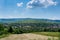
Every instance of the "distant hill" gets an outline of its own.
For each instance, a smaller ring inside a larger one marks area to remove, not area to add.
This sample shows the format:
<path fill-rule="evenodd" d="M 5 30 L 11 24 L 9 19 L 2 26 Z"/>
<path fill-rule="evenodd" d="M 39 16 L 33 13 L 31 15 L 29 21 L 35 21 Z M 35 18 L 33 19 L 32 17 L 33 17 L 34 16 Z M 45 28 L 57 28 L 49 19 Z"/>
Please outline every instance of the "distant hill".
<path fill-rule="evenodd" d="M 22 23 L 34 23 L 45 22 L 57 23 L 60 23 L 60 20 L 54 20 L 46 19 L 42 19 L 30 18 L 13 18 L 11 19 L 0 19 L 0 23 L 13 23 L 17 22 Z"/>

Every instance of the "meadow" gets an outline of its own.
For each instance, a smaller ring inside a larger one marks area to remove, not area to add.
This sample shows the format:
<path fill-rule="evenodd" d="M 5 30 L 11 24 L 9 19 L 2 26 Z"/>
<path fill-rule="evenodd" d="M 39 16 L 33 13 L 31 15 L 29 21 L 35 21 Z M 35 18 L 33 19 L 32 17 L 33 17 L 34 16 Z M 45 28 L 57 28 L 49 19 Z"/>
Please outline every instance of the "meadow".
<path fill-rule="evenodd" d="M 47 36 L 58 37 L 60 36 L 60 32 L 33 32 L 34 34 L 38 34 Z"/>
<path fill-rule="evenodd" d="M 60 38 L 58 34 L 60 33 L 58 32 L 32 32 L 34 33 L 29 33 L 17 34 L 11 34 L 2 38 L 0 38 L 0 40 L 60 40 L 59 38 Z M 12 39 L 12 37 L 13 37 L 13 38 Z"/>

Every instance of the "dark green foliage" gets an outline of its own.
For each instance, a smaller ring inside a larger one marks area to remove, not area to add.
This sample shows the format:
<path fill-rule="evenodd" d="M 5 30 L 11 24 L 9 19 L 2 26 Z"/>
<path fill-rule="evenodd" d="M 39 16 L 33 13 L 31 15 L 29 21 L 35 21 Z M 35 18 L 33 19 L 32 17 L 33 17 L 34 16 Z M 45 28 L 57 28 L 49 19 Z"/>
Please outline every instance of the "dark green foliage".
<path fill-rule="evenodd" d="M 11 23 L 7 24 L 9 23 L 0 24 L 0 34 L 2 34 L 13 33 L 16 34 L 26 33 L 35 32 L 60 32 L 60 24 L 58 23 L 51 23 L 41 22 L 39 23 Z"/>
<path fill-rule="evenodd" d="M 3 24 L 0 24 L 0 31 L 4 30 Z"/>
<path fill-rule="evenodd" d="M 14 30 L 14 34 L 22 34 L 23 33 L 19 28 Z"/>
<path fill-rule="evenodd" d="M 60 32 L 60 28 L 59 27 L 58 32 Z"/>
<path fill-rule="evenodd" d="M 3 24 L 0 24 L 0 34 L 1 36 L 4 32 L 4 29 Z"/>
<path fill-rule="evenodd" d="M 13 28 L 10 26 L 8 30 L 9 33 L 13 33 Z"/>

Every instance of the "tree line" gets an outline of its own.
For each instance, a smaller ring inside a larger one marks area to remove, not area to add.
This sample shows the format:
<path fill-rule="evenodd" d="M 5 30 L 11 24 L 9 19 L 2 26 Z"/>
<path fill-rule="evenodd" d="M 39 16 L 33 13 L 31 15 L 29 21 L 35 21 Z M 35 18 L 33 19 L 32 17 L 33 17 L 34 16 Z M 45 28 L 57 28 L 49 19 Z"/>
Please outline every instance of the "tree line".
<path fill-rule="evenodd" d="M 5 34 L 11 33 L 16 34 L 26 33 L 33 32 L 60 32 L 60 24 L 58 23 L 9 23 L 11 24 L 7 23 L 0 23 L 0 35 Z"/>

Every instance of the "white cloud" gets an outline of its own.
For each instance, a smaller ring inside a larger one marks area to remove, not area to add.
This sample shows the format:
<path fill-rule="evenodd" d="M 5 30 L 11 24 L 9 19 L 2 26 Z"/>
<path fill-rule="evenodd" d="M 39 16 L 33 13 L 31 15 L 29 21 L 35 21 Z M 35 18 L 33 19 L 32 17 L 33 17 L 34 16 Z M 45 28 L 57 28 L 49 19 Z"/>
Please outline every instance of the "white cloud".
<path fill-rule="evenodd" d="M 18 8 L 19 7 L 22 7 L 23 6 L 23 2 L 19 3 L 17 3 Z"/>
<path fill-rule="evenodd" d="M 32 0 L 27 3 L 27 8 L 39 7 L 47 7 L 52 6 L 56 6 L 57 2 L 56 2 L 52 0 Z"/>
<path fill-rule="evenodd" d="M 27 8 L 33 8 L 33 6 L 27 6 Z"/>

